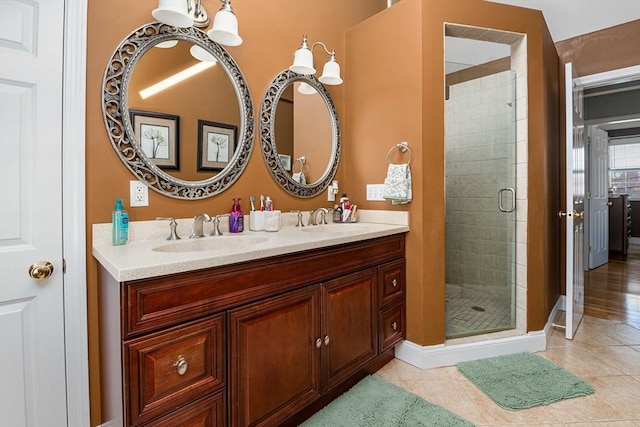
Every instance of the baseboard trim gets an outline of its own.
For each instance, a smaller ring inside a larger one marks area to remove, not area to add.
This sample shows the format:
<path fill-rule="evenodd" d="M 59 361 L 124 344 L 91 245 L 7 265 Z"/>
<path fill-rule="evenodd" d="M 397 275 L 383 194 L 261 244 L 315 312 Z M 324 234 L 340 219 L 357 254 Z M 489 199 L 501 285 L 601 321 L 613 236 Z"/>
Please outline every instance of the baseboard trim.
<path fill-rule="evenodd" d="M 460 362 L 516 353 L 521 352 L 535 352 L 545 350 L 551 333 L 553 329 L 552 323 L 563 306 L 563 295 L 556 303 L 543 330 L 530 332 L 523 335 L 476 342 L 451 345 L 441 344 L 429 346 L 422 346 L 406 340 L 399 344 L 394 351 L 397 358 L 422 369 L 426 369 L 456 365 Z"/>

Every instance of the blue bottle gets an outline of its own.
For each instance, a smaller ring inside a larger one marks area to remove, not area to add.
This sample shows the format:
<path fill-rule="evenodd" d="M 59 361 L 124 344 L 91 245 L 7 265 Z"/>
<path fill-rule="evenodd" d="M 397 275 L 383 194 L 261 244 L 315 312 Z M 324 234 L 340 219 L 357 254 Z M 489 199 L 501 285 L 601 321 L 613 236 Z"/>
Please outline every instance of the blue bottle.
<path fill-rule="evenodd" d="M 127 211 L 123 209 L 122 198 L 117 198 L 115 208 L 112 214 L 112 233 L 113 245 L 125 245 L 128 241 L 128 228 L 129 224 Z"/>

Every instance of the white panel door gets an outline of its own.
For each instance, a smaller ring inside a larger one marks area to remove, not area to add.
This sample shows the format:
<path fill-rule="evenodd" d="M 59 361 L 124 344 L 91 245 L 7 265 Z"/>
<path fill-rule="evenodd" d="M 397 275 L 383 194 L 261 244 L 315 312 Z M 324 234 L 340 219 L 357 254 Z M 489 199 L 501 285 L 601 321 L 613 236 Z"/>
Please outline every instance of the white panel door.
<path fill-rule="evenodd" d="M 588 217 L 589 231 L 589 269 L 594 269 L 608 262 L 608 218 L 609 214 L 608 197 L 608 136 L 606 132 L 591 125 L 588 129 L 590 145 L 589 189 L 590 196 Z"/>
<path fill-rule="evenodd" d="M 566 127 L 566 211 L 559 213 L 567 219 L 566 226 L 566 322 L 565 335 L 567 339 L 572 339 L 582 319 L 584 311 L 584 219 L 585 173 L 584 124 L 583 115 L 583 89 L 575 84 L 573 65 L 569 63 L 565 67 Z"/>
<path fill-rule="evenodd" d="M 64 0 L 0 0 L 0 306 L 0 425 L 5 426 L 67 426 L 67 421 L 64 332 L 62 242 L 62 85 Z M 42 279 L 31 277 L 30 265 L 47 261 L 53 266 L 53 272 L 47 278 L 47 269 L 41 267 L 32 273 Z"/>

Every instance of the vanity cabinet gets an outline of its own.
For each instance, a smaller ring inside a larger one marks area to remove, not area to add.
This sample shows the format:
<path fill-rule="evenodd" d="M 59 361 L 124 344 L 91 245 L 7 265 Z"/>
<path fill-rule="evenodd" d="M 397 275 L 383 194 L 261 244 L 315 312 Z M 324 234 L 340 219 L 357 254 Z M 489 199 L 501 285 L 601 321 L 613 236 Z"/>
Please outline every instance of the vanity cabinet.
<path fill-rule="evenodd" d="M 374 372 L 393 358 L 394 345 L 404 338 L 405 300 L 404 233 L 389 236 L 189 272 L 118 283 L 104 268 L 100 268 L 100 289 L 102 396 L 103 421 L 130 426 L 207 426 L 292 425 L 306 418 L 367 375 Z"/>
<path fill-rule="evenodd" d="M 353 274 L 230 311 L 231 375 L 230 383 L 232 425 L 279 425 L 293 413 L 310 403 L 360 369 L 376 356 L 377 348 L 376 321 L 376 269 L 367 270 Z"/>

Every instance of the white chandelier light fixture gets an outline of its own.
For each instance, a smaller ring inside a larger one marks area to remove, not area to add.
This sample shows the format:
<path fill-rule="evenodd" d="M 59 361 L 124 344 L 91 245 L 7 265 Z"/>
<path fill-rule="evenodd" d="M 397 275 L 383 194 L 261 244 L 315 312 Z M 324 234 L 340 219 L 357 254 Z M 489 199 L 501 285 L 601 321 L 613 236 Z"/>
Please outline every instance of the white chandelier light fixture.
<path fill-rule="evenodd" d="M 210 23 L 209 15 L 201 1 L 203 0 L 158 0 L 158 7 L 152 11 L 152 16 L 157 20 L 165 24 L 180 28 L 185 28 L 193 26 L 200 28 L 206 28 Z M 222 6 L 214 17 L 212 27 L 207 33 L 210 39 L 222 45 L 229 46 L 237 46 L 242 43 L 242 39 L 238 33 L 238 22 L 231 6 L 231 0 L 221 0 Z"/>
<path fill-rule="evenodd" d="M 343 81 L 340 76 L 340 67 L 335 58 L 335 50 L 329 51 L 323 42 L 314 42 L 310 49 L 307 42 L 307 36 L 303 34 L 303 39 L 301 44 L 294 54 L 294 62 L 288 69 L 299 74 L 308 75 L 315 74 L 314 61 L 312 50 L 317 46 L 322 46 L 324 50 L 330 58 L 324 65 L 322 74 L 319 78 L 319 81 L 327 85 L 341 85 Z"/>

